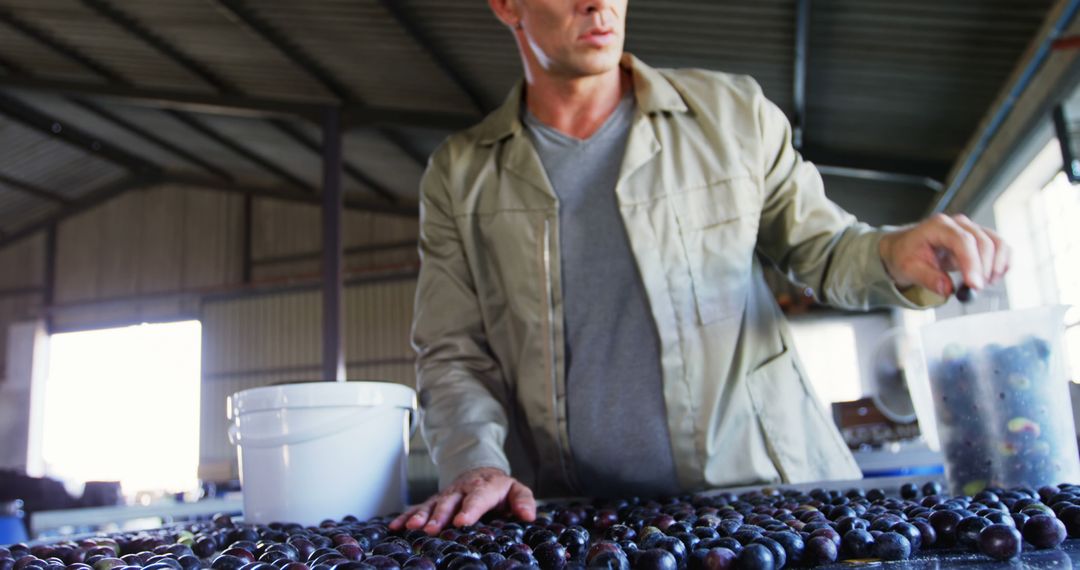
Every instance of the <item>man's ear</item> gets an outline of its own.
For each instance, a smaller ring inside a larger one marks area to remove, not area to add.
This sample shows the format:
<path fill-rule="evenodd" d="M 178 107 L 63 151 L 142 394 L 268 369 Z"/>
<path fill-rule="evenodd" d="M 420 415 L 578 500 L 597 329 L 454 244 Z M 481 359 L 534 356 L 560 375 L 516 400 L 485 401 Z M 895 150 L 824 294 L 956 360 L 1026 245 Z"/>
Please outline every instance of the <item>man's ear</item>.
<path fill-rule="evenodd" d="M 488 0 L 489 5 L 495 16 L 507 26 L 513 29 L 519 26 L 521 19 L 519 0 Z"/>

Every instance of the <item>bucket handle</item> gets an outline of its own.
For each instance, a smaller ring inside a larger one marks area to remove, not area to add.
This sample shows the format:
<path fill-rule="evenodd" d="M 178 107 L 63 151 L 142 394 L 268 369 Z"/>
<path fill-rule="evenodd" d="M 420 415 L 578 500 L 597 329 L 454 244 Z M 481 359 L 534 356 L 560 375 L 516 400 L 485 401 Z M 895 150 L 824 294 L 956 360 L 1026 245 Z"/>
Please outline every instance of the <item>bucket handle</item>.
<path fill-rule="evenodd" d="M 354 423 L 354 417 L 350 414 L 343 414 L 337 418 L 323 423 L 313 428 L 304 431 L 271 436 L 241 436 L 238 427 L 235 422 L 229 425 L 227 432 L 228 441 L 234 446 L 241 445 L 250 448 L 258 448 L 275 447 L 285 445 L 293 445 L 325 437 L 331 436 L 351 428 L 364 424 L 378 414 L 368 414 L 364 421 L 359 423 Z M 414 410 L 409 409 L 410 419 L 410 439 L 415 432 L 417 424 Z"/>

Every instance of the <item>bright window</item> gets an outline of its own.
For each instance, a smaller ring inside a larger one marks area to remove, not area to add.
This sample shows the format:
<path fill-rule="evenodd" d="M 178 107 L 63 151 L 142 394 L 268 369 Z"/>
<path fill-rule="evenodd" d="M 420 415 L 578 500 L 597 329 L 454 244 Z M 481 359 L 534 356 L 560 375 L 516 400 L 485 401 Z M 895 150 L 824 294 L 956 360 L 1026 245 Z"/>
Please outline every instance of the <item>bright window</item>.
<path fill-rule="evenodd" d="M 1065 322 L 1072 326 L 1065 332 L 1072 381 L 1080 383 L 1080 326 L 1075 326 L 1080 320 L 1080 223 L 1080 187 L 1071 184 L 1062 170 L 1060 147 L 1054 139 L 994 204 L 995 221 L 1002 235 L 1013 247 L 1012 265 L 1006 280 L 1010 305 L 1013 309 L 1053 304 L 1072 305 Z"/>
<path fill-rule="evenodd" d="M 820 320 L 802 319 L 790 324 L 797 352 L 806 372 L 807 377 L 828 413 L 830 403 L 857 400 L 863 396 L 861 381 L 855 329 L 851 323 L 841 320 Z"/>
<path fill-rule="evenodd" d="M 49 355 L 49 371 L 45 386 L 42 454 L 47 474 L 68 481 L 120 481 L 125 495 L 132 496 L 142 491 L 184 492 L 198 487 L 197 474 L 199 437 L 199 391 L 201 352 L 201 326 L 198 320 L 51 335 Z"/>

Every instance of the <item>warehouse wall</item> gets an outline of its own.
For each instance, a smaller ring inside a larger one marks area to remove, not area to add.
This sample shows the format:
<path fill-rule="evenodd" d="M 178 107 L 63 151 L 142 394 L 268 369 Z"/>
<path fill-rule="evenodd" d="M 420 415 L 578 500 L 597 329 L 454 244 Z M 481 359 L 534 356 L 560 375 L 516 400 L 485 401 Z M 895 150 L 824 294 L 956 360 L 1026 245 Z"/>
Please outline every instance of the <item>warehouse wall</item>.
<path fill-rule="evenodd" d="M 321 241 L 320 210 L 317 206 L 268 200 L 257 200 L 254 209 L 254 218 L 252 250 L 253 262 L 253 279 L 258 280 L 273 280 L 291 276 L 318 276 L 320 269 Z M 418 262 L 415 243 L 418 233 L 417 219 L 348 211 L 343 218 L 343 243 L 345 250 L 344 267 L 347 272 L 387 270 L 415 267 Z M 373 251 L 371 246 L 393 246 Z"/>
<path fill-rule="evenodd" d="M 0 384 L 5 381 L 7 356 L 6 352 L 8 329 L 12 323 L 34 318 L 39 313 L 43 302 L 44 262 L 45 240 L 42 234 L 18 242 L 6 248 L 0 249 Z"/>
<path fill-rule="evenodd" d="M 203 307 L 203 372 L 201 454 L 202 474 L 209 478 L 226 478 L 236 475 L 235 454 L 226 437 L 226 397 L 240 390 L 286 382 L 320 379 L 321 337 L 320 295 L 317 290 L 239 298 L 208 299 Z M 354 284 L 345 289 L 346 359 L 349 379 L 390 381 L 414 386 L 413 352 L 408 341 L 415 282 L 411 279 L 393 279 Z"/>
<path fill-rule="evenodd" d="M 128 193 L 62 223 L 58 230 L 56 260 L 55 302 L 58 307 L 52 321 L 54 330 L 100 327 L 104 325 L 194 318 L 198 313 L 198 295 L 175 295 L 185 291 L 195 291 L 239 282 L 241 273 L 242 214 L 243 198 L 239 195 L 171 186 Z"/>
<path fill-rule="evenodd" d="M 49 310 L 44 309 L 46 240 L 43 234 L 0 249 L 0 348 L 5 347 L 9 323 L 48 316 L 53 331 L 121 326 L 134 323 L 196 318 L 203 320 L 204 351 L 201 419 L 203 475 L 235 477 L 235 454 L 225 439 L 225 397 L 239 390 L 286 381 L 318 380 L 321 336 L 321 308 L 318 287 L 321 242 L 319 206 L 259 198 L 251 203 L 251 283 L 244 283 L 244 196 L 175 185 L 128 193 L 58 224 L 56 235 L 54 302 Z M 416 252 L 417 219 L 349 210 L 343 216 L 346 279 L 345 318 L 349 378 L 413 382 L 413 353 L 407 341 L 418 260 Z M 421 445 L 419 475 L 427 469 Z M 4 370 L 5 351 L 0 349 L 0 378 Z M 0 412 L 22 413 L 8 405 Z"/>

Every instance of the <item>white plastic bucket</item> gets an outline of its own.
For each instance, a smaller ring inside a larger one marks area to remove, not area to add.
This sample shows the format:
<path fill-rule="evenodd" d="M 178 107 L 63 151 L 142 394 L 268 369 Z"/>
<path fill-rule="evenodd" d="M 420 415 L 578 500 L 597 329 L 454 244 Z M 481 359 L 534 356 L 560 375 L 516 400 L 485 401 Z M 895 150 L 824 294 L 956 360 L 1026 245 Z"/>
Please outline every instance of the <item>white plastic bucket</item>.
<path fill-rule="evenodd" d="M 326 519 L 339 520 L 350 513 L 361 520 L 402 510 L 406 500 L 406 471 L 411 419 L 416 409 L 416 391 L 403 385 L 383 382 L 309 382 L 257 388 L 238 392 L 228 398 L 229 441 L 237 447 L 243 496 L 245 522 L 256 523 L 289 522 L 313 526 Z"/>

